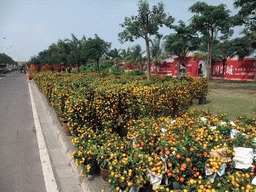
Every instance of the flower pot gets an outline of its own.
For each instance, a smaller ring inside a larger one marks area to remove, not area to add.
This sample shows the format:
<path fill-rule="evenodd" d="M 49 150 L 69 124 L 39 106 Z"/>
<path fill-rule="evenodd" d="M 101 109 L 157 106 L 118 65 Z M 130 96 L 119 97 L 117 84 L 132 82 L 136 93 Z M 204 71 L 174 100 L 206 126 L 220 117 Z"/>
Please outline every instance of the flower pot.
<path fill-rule="evenodd" d="M 199 103 L 199 99 L 192 99 L 192 105 L 198 105 Z"/>
<path fill-rule="evenodd" d="M 177 181 L 173 182 L 172 183 L 172 188 L 173 190 L 177 190 L 181 189 L 181 187 L 179 183 L 180 182 L 175 182 Z"/>
<path fill-rule="evenodd" d="M 102 168 L 100 165 L 100 173 L 104 181 L 108 182 L 108 180 L 109 174 L 108 169 Z"/>
<path fill-rule="evenodd" d="M 96 161 L 92 163 L 91 166 L 90 173 L 89 171 L 88 175 L 94 175 L 98 173 L 99 173 L 100 169 L 98 163 L 97 165 L 97 161 Z"/>
<path fill-rule="evenodd" d="M 201 97 L 199 100 L 199 104 L 205 104 L 206 102 L 206 97 Z"/>
<path fill-rule="evenodd" d="M 118 133 L 120 137 L 126 137 L 128 133 L 128 132 L 127 128 L 122 125 L 120 126 L 118 126 L 117 129 L 117 133 Z"/>
<path fill-rule="evenodd" d="M 68 124 L 67 126 L 67 121 L 65 120 L 63 121 L 62 122 L 62 128 L 66 136 L 71 136 L 72 135 L 70 131 Z"/>

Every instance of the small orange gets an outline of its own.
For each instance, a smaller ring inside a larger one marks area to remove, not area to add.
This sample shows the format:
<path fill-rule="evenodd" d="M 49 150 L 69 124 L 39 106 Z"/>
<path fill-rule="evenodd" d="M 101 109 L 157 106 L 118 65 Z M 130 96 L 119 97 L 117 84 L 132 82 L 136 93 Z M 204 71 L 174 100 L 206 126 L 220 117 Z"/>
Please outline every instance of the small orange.
<path fill-rule="evenodd" d="M 179 154 L 177 154 L 177 158 L 180 159 L 181 159 L 181 155 Z"/>
<path fill-rule="evenodd" d="M 169 172 L 168 175 L 168 177 L 172 177 L 172 173 Z"/>

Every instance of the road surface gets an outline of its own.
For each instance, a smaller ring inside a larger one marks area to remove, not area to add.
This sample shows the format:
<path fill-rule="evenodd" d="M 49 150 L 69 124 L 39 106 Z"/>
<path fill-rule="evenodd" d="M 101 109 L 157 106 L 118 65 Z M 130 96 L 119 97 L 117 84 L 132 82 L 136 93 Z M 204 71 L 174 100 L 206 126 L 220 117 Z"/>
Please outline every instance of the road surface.
<path fill-rule="evenodd" d="M 17 71 L 6 74 L 0 74 L 0 192 L 46 192 L 44 181 L 43 173 L 42 171 L 34 122 L 33 118 L 26 74 Z"/>

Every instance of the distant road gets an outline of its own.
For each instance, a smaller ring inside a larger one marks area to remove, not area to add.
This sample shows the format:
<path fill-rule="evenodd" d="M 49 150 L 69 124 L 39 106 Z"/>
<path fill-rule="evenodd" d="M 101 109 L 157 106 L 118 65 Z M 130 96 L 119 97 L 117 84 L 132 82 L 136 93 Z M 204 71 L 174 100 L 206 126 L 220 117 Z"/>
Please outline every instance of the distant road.
<path fill-rule="evenodd" d="M 26 74 L 25 74 L 18 71 L 6 74 L 0 74 L 0 192 L 46 192 L 41 165 L 39 154 L 37 141 L 33 119 L 30 99 Z"/>

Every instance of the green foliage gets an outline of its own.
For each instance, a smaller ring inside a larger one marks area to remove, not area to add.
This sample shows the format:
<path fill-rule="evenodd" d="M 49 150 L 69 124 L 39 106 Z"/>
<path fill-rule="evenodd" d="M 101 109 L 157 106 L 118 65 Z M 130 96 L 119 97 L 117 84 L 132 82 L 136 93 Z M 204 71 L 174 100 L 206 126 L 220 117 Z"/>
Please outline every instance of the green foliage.
<path fill-rule="evenodd" d="M 124 73 L 124 70 L 118 66 L 114 66 L 110 67 L 108 72 L 111 73 L 119 74 Z"/>
<path fill-rule="evenodd" d="M 111 43 L 105 42 L 103 39 L 99 38 L 97 34 L 95 34 L 95 38 L 90 38 L 87 40 L 83 51 L 85 51 L 88 57 L 89 58 L 95 60 L 97 64 L 97 69 L 99 74 L 100 72 L 100 70 L 99 61 L 101 57 L 108 53 L 108 51 L 111 47 Z"/>
<path fill-rule="evenodd" d="M 149 70 L 150 66 L 150 58 L 149 43 L 149 39 L 148 35 L 155 35 L 159 36 L 160 34 L 158 33 L 159 27 L 162 27 L 163 25 L 170 26 L 174 22 L 174 18 L 170 17 L 172 16 L 167 17 L 166 13 L 164 11 L 164 4 L 162 3 L 158 3 L 158 6 L 154 5 L 150 11 L 149 2 L 140 0 L 138 6 L 138 14 L 137 16 L 125 17 L 125 21 L 121 26 L 126 29 L 122 32 L 118 34 L 120 43 L 123 43 L 127 41 L 131 41 L 132 42 L 137 39 L 139 38 L 143 38 L 145 39 L 147 54 L 147 67 Z M 148 81 L 150 78 L 150 74 L 148 69 Z"/>
<path fill-rule="evenodd" d="M 97 71 L 97 66 L 95 61 L 89 61 L 85 64 L 87 65 L 82 66 L 81 71 Z"/>
<path fill-rule="evenodd" d="M 256 1 L 254 0 L 236 0 L 234 3 L 235 8 L 241 8 L 236 16 L 236 24 L 242 26 L 240 25 L 245 24 L 248 29 L 252 31 L 255 31 L 256 29 Z"/>
<path fill-rule="evenodd" d="M 208 43 L 208 54 L 207 58 L 208 72 L 207 76 L 210 80 L 211 76 L 211 65 L 213 45 L 214 35 L 217 35 L 218 32 L 225 33 L 229 31 L 233 24 L 233 19 L 230 15 L 230 11 L 226 9 L 226 5 L 225 4 L 221 4 L 217 6 L 208 5 L 207 3 L 198 1 L 198 2 L 193 5 L 189 8 L 189 11 L 196 14 L 191 18 L 191 24 L 193 28 L 200 32 L 203 36 L 207 37 Z"/>
<path fill-rule="evenodd" d="M 134 69 L 133 71 L 132 69 L 132 74 L 135 75 L 145 75 L 145 73 L 139 69 Z"/>
<path fill-rule="evenodd" d="M 84 66 L 80 69 L 83 71 L 88 71 L 86 72 L 93 71 L 97 71 L 98 67 L 97 69 L 97 63 L 95 61 L 91 60 L 92 61 L 88 61 L 85 66 Z M 110 62 L 108 61 L 104 61 L 99 64 L 100 68 L 101 71 L 105 73 L 108 73 L 110 68 L 112 68 L 112 66 Z"/>
<path fill-rule="evenodd" d="M 166 40 L 165 45 L 165 49 L 170 52 L 176 55 L 180 58 L 182 57 L 184 58 L 184 62 L 186 62 L 186 60 L 185 59 L 188 52 L 196 50 L 199 46 L 200 40 L 197 34 L 197 31 L 191 26 L 186 26 L 184 22 L 180 20 L 178 26 L 174 26 L 173 28 L 175 31 L 176 32 L 165 37 Z"/>

